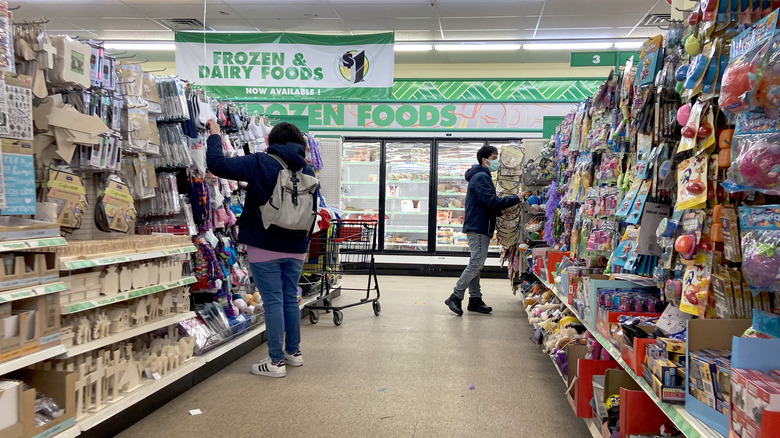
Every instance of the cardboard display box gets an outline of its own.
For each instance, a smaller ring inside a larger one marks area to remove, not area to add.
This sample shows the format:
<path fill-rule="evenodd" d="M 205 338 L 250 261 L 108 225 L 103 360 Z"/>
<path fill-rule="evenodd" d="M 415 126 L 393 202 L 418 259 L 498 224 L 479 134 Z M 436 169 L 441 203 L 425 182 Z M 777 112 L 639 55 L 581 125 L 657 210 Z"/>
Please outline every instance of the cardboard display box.
<path fill-rule="evenodd" d="M 31 438 L 46 432 L 50 436 L 75 425 L 75 373 L 55 371 L 22 370 L 13 373 L 13 377 L 23 381 L 32 387 L 22 393 L 22 415 L 25 438 Z M 39 427 L 35 426 L 35 403 L 37 391 L 57 401 L 60 406 L 65 412 L 58 418 Z"/>
<path fill-rule="evenodd" d="M 17 394 L 8 393 L 0 391 L 0 415 L 10 415 L 9 412 L 15 408 L 5 405 L 7 403 L 16 404 L 17 415 L 15 424 L 0 429 L 0 437 L 7 438 L 24 438 L 24 424 L 22 420 L 21 410 L 22 400 L 22 382 L 19 382 L 19 386 L 12 389 Z"/>

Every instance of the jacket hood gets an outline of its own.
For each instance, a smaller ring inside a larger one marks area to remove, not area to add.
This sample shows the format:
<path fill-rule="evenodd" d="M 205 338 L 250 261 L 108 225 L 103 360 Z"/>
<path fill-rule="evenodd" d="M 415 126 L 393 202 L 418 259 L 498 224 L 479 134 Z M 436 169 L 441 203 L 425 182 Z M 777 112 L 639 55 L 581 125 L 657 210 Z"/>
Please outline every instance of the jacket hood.
<path fill-rule="evenodd" d="M 269 154 L 273 154 L 278 156 L 284 160 L 290 169 L 294 171 L 297 171 L 304 168 L 307 164 L 305 160 L 305 152 L 302 145 L 295 143 L 287 143 L 285 144 L 274 144 L 269 147 L 267 151 Z"/>
<path fill-rule="evenodd" d="M 481 165 L 479 164 L 474 164 L 470 169 L 466 171 L 465 176 L 466 181 L 470 181 L 473 176 L 476 175 L 481 172 L 487 173 L 489 177 L 490 175 L 490 171 Z"/>

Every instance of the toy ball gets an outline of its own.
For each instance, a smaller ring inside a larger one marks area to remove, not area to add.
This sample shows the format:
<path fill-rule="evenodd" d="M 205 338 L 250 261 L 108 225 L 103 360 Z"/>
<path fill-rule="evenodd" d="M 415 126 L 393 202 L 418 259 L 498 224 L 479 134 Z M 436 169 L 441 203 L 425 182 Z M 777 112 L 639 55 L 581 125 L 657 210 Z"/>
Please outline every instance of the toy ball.
<path fill-rule="evenodd" d="M 748 283 L 753 286 L 761 288 L 770 288 L 775 284 L 776 278 L 780 270 L 780 251 L 775 251 L 772 257 L 764 254 L 747 257 L 743 260 L 743 273 Z"/>
<path fill-rule="evenodd" d="M 700 20 L 701 18 L 700 14 L 697 12 L 692 12 L 688 17 L 688 22 L 690 26 L 696 26 Z"/>
<path fill-rule="evenodd" d="M 755 74 L 756 70 L 756 66 L 746 62 L 738 62 L 727 67 L 723 75 L 722 84 L 722 90 L 719 102 L 721 108 L 733 112 L 738 112 L 747 108 L 747 102 L 743 101 L 742 96 L 747 92 L 751 90 L 753 85 L 751 79 Z"/>
<path fill-rule="evenodd" d="M 690 193 L 694 195 L 699 195 L 703 193 L 706 189 L 706 187 L 703 182 L 696 180 L 692 181 L 689 181 L 686 185 L 686 190 Z"/>
<path fill-rule="evenodd" d="M 780 143 L 775 142 L 771 142 L 766 138 L 762 138 L 755 143 L 750 149 L 740 154 L 736 161 L 737 168 L 744 181 L 751 186 L 760 189 L 774 189 L 780 187 Z"/>
<path fill-rule="evenodd" d="M 689 37 L 685 44 L 685 50 L 688 55 L 693 56 L 699 53 L 701 46 L 699 39 L 694 37 Z"/>
<path fill-rule="evenodd" d="M 712 131 L 712 126 L 708 125 L 701 125 L 698 130 L 697 135 L 698 139 L 704 139 L 708 137 L 712 134 L 713 130 Z"/>
<path fill-rule="evenodd" d="M 676 81 L 681 82 L 685 80 L 686 79 L 689 66 L 686 63 L 685 65 L 681 65 L 676 71 L 675 73 L 675 77 Z"/>
<path fill-rule="evenodd" d="M 675 250 L 679 253 L 685 256 L 688 256 L 692 254 L 694 249 L 695 249 L 696 239 L 694 235 L 686 234 L 678 237 L 675 243 Z"/>
<path fill-rule="evenodd" d="M 685 296 L 688 302 L 693 305 L 698 305 L 699 302 L 695 291 L 691 290 L 687 291 L 689 292 L 686 292 Z"/>
<path fill-rule="evenodd" d="M 683 137 L 691 139 L 692 138 L 696 137 L 697 133 L 697 131 L 695 127 L 688 125 L 687 125 L 683 127 L 681 132 Z"/>
<path fill-rule="evenodd" d="M 678 123 L 682 126 L 686 125 L 690 117 L 690 113 L 691 109 L 690 105 L 686 104 L 680 107 L 677 112 L 677 119 Z"/>

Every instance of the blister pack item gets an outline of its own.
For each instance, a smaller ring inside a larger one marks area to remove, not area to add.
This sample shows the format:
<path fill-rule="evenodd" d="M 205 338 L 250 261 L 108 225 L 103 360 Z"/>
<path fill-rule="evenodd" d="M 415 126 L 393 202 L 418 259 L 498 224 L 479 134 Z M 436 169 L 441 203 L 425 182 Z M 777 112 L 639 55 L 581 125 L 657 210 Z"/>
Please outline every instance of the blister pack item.
<path fill-rule="evenodd" d="M 780 291 L 780 205 L 766 205 L 757 207 L 739 207 L 740 226 L 742 233 L 742 273 L 746 281 L 751 287 L 776 292 Z"/>
<path fill-rule="evenodd" d="M 145 108 L 129 108 L 127 111 L 127 137 L 129 141 L 129 148 L 136 149 L 145 150 L 149 142 L 151 134 L 150 129 L 148 113 Z"/>
<path fill-rule="evenodd" d="M 695 264 L 687 266 L 683 279 L 683 286 L 680 307 L 680 311 L 702 317 L 703 317 L 707 307 L 712 260 L 711 255 L 706 255 L 702 257 L 697 257 Z"/>
<path fill-rule="evenodd" d="M 133 199 L 128 186 L 116 180 L 112 180 L 107 183 L 106 188 L 99 193 L 95 209 L 95 223 L 98 229 L 107 232 L 114 231 L 126 233 L 132 229 L 136 218 L 136 212 Z"/>
<path fill-rule="evenodd" d="M 678 184 L 677 209 L 682 210 L 700 208 L 706 207 L 707 195 L 707 187 L 706 183 L 708 158 L 703 155 L 690 158 L 681 162 L 678 167 Z"/>
<path fill-rule="evenodd" d="M 135 64 L 126 64 L 120 64 L 120 68 L 122 75 L 122 79 L 125 86 L 125 94 L 128 96 L 139 97 L 143 96 L 143 87 L 144 83 L 142 66 Z"/>
<path fill-rule="evenodd" d="M 11 138 L 29 140 L 33 140 L 32 99 L 32 94 L 31 89 L 32 83 L 32 79 L 28 76 L 11 73 L 3 73 L 2 77 L 4 81 L 4 102 L 0 102 L 0 110 L 4 113 L 5 122 L 7 129 L 6 136 Z M 4 132 L 6 128 L 0 128 Z"/>
<path fill-rule="evenodd" d="M 748 190 L 754 190 L 773 195 L 780 195 L 780 119 L 769 117 L 761 111 L 738 114 L 731 152 L 732 164 L 727 173 L 728 177 L 722 184 L 725 190 L 730 193 Z"/>
<path fill-rule="evenodd" d="M 778 10 L 775 10 L 757 23 L 750 29 L 740 34 L 732 40 L 729 63 L 725 70 L 722 81 L 719 105 L 724 112 L 731 115 L 747 111 L 753 105 L 754 93 L 757 85 L 760 81 L 771 51 L 772 42 L 775 36 L 778 14 Z"/>
<path fill-rule="evenodd" d="M 762 77 L 757 86 L 754 103 L 764 110 L 770 118 L 777 119 L 780 115 L 780 38 L 778 33 L 775 38 L 772 51 Z"/>
<path fill-rule="evenodd" d="M 90 61 L 92 54 L 92 48 L 88 45 L 72 39 L 67 36 L 58 36 L 51 37 L 52 43 L 56 48 L 57 53 L 54 58 L 54 67 L 49 73 L 49 81 L 56 86 L 66 88 L 90 88 Z"/>
<path fill-rule="evenodd" d="M 636 77 L 636 85 L 640 86 L 652 84 L 659 69 L 663 61 L 663 37 L 660 35 L 647 39 L 643 45 L 640 54 Z"/>
<path fill-rule="evenodd" d="M 10 10 L 9 12 L 7 2 L 3 1 L 0 4 L 0 71 L 14 72 L 15 68 L 13 42 L 13 35 L 12 16 Z"/>

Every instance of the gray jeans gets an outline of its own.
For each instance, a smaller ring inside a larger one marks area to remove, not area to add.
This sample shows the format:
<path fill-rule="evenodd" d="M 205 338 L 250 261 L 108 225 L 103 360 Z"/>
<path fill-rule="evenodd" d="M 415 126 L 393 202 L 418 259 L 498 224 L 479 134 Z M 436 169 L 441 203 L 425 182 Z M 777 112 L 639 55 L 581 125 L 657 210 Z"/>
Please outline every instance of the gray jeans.
<path fill-rule="evenodd" d="M 468 286 L 470 298 L 481 298 L 480 275 L 488 254 L 490 238 L 488 236 L 473 232 L 467 232 L 467 239 L 470 250 L 470 257 L 468 265 L 464 270 L 456 284 L 453 291 L 454 295 L 462 300 L 465 295 L 465 290 Z"/>

